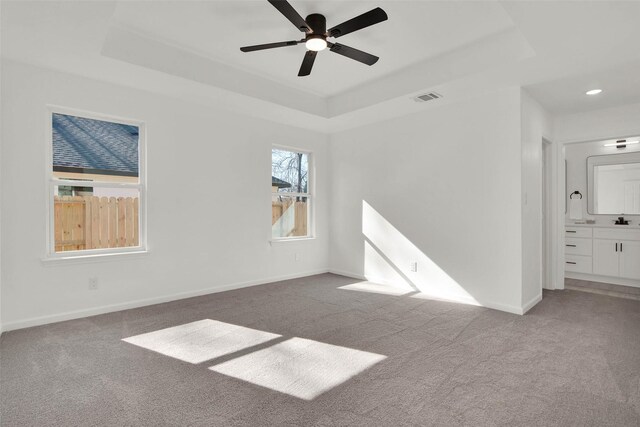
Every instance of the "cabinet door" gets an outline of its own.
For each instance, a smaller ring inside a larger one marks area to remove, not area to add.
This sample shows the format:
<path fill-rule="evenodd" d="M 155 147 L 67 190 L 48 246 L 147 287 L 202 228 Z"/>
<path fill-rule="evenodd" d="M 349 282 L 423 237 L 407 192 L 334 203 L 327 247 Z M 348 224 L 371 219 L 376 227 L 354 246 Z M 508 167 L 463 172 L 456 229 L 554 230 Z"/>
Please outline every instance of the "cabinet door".
<path fill-rule="evenodd" d="M 620 259 L 620 276 L 625 278 L 640 279 L 640 241 L 621 241 L 622 249 L 619 253 Z"/>
<path fill-rule="evenodd" d="M 619 276 L 619 256 L 620 252 L 616 252 L 616 244 L 619 250 L 619 241 L 606 239 L 593 239 L 593 274 L 608 276 Z"/>

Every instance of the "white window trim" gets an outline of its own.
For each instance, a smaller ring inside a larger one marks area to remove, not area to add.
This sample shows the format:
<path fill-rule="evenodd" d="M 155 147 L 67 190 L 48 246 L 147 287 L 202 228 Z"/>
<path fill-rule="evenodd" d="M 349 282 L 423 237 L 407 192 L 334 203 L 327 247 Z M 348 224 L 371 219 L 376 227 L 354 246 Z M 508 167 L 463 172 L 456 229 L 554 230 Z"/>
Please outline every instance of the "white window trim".
<path fill-rule="evenodd" d="M 310 206 L 307 212 L 307 225 L 308 227 L 306 236 L 278 237 L 273 237 L 271 229 L 269 229 L 270 243 L 297 242 L 316 239 L 315 216 L 315 208 L 316 204 L 315 191 L 315 157 L 313 151 L 290 146 L 276 144 L 272 144 L 272 149 L 302 153 L 307 155 L 308 163 L 308 176 L 307 178 L 309 193 L 275 193 L 285 196 L 295 197 L 300 196 L 309 198 Z M 271 190 L 271 186 L 268 187 L 272 198 L 274 194 Z"/>
<path fill-rule="evenodd" d="M 55 105 L 46 105 L 45 128 L 46 135 L 44 139 L 46 144 L 45 151 L 45 187 L 47 192 L 46 203 L 46 248 L 43 261 L 50 261 L 89 260 L 94 261 L 98 258 L 113 259 L 121 258 L 112 255 L 129 255 L 147 253 L 147 201 L 146 194 L 147 190 L 146 163 L 146 127 L 144 121 L 125 118 Z M 69 181 L 54 178 L 52 174 L 53 166 L 53 151 L 52 140 L 53 134 L 52 121 L 54 113 L 62 114 L 91 119 L 137 126 L 139 130 L 139 178 L 138 184 L 115 182 L 100 182 L 82 183 L 86 187 L 133 188 L 139 190 L 139 246 L 115 248 L 108 248 L 55 252 L 54 207 L 54 195 L 55 187 L 59 185 L 68 185 Z"/>

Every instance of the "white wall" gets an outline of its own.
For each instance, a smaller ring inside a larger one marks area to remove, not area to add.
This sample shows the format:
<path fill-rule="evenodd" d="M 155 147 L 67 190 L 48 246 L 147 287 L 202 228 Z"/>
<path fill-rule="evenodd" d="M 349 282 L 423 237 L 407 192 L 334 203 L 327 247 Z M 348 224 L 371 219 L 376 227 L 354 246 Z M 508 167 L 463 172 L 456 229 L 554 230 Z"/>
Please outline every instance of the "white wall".
<path fill-rule="evenodd" d="M 565 115 L 555 117 L 553 121 L 554 133 L 555 142 L 561 143 L 591 141 L 599 139 L 607 139 L 640 135 L 640 103 L 617 107 L 598 110 L 589 112 Z"/>
<path fill-rule="evenodd" d="M 522 305 L 530 307 L 542 298 L 542 203 L 542 145 L 543 137 L 549 139 L 551 132 L 551 121 L 543 108 L 524 91 L 522 91 L 521 114 L 522 160 L 522 255 L 523 259 L 522 280 Z"/>
<path fill-rule="evenodd" d="M 2 230 L 2 208 L 1 210 L 2 202 L 2 135 L 0 131 L 0 338 L 3 331 L 2 314 L 2 277 L 3 275 L 2 270 Z M 2 113 L 3 109 L 2 102 L 0 102 L 0 130 L 3 128 L 3 122 Z M 2 93 L 2 85 L 0 84 L 0 100 L 3 100 Z M 0 65 L 0 82 L 2 81 L 2 68 Z M 1 8 L 0 9 L 0 16 L 1 14 Z"/>
<path fill-rule="evenodd" d="M 421 113 L 340 133 L 331 137 L 144 92 L 12 62 L 2 64 L 2 178 L 2 320 L 8 329 L 226 289 L 231 286 L 268 281 L 331 270 L 419 290 L 424 294 L 519 313 L 528 310 L 530 302 L 539 296 L 540 230 L 527 224 L 540 224 L 540 143 L 548 122 L 543 110 L 518 88 L 509 88 L 486 97 L 429 109 Z M 90 262 L 44 263 L 46 210 L 45 125 L 47 103 L 144 121 L 148 128 L 148 230 L 150 255 Z M 270 147 L 274 143 L 314 150 L 317 170 L 317 239 L 270 245 Z M 228 183 L 241 163 L 243 172 L 239 179 L 243 193 L 220 191 L 219 182 Z M 99 277 L 99 291 L 88 291 L 89 277 Z M 409 271 L 412 261 L 418 262 L 418 272 Z"/>
<path fill-rule="evenodd" d="M 327 137 L 316 133 L 187 103 L 178 100 L 12 62 L 2 62 L 2 228 L 2 321 L 6 329 L 41 323 L 124 307 L 223 289 L 230 285 L 267 281 L 325 271 L 328 265 L 327 206 Z M 143 121 L 147 125 L 148 185 L 148 242 L 151 253 L 146 256 L 105 260 L 93 263 L 44 263 L 46 210 L 45 131 L 47 103 Z M 270 153 L 272 143 L 314 150 L 317 182 L 317 239 L 269 245 L 271 184 Z M 89 276 L 99 278 L 99 291 L 88 291 Z M 235 175 L 237 184 L 225 191 Z M 301 254 L 301 261 L 294 261 L 296 252 Z"/>
<path fill-rule="evenodd" d="M 428 109 L 420 113 L 333 135 L 330 141 L 332 241 L 330 261 L 331 270 L 384 282 L 403 288 L 411 287 L 438 297 L 466 302 L 474 300 L 483 305 L 513 312 L 523 312 L 522 282 L 523 278 L 521 106 L 520 88 L 510 88 L 482 98 Z M 418 261 L 418 272 L 409 271 L 411 261 Z"/>

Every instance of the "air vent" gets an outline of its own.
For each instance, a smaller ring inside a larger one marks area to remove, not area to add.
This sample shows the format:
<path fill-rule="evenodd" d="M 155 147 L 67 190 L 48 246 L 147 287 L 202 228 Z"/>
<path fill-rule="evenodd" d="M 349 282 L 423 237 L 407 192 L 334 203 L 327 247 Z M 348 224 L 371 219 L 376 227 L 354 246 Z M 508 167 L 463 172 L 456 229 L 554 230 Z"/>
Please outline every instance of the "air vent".
<path fill-rule="evenodd" d="M 416 97 L 413 99 L 417 102 L 424 102 L 442 98 L 442 95 L 439 94 L 435 92 L 431 92 L 429 93 L 423 94 Z"/>

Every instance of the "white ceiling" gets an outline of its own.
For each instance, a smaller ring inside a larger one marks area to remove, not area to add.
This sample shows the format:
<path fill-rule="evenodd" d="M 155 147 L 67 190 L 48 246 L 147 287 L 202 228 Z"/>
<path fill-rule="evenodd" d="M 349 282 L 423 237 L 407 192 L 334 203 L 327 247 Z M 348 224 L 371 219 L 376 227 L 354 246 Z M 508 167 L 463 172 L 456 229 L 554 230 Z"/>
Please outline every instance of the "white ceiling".
<path fill-rule="evenodd" d="M 552 1 L 520 4 L 506 1 L 503 5 L 527 40 L 536 48 L 536 59 L 522 64 L 521 75 L 526 75 L 526 89 L 552 113 L 574 113 L 640 102 L 640 88 L 638 77 L 640 73 L 640 36 L 637 23 L 640 18 L 640 1 L 590 1 L 562 2 Z M 601 96 L 591 97 L 585 95 L 586 90 L 599 87 L 604 90 Z"/>
<path fill-rule="evenodd" d="M 640 60 L 633 60 L 625 64 L 608 67 L 594 71 L 586 70 L 577 74 L 535 84 L 526 87 L 530 94 L 555 113 L 562 114 L 568 114 L 618 106 L 618 105 L 635 103 L 640 101 Z M 594 96 L 589 96 L 584 92 L 602 87 L 603 92 Z"/>
<path fill-rule="evenodd" d="M 315 12 L 326 16 L 328 28 L 382 5 L 391 19 L 360 31 L 345 36 L 336 41 L 381 57 L 373 68 L 328 51 L 321 52 L 317 58 L 311 76 L 300 78 L 297 73 L 306 51 L 304 45 L 247 53 L 241 53 L 239 46 L 303 39 L 304 34 L 299 31 L 267 1 L 236 1 L 154 3 L 152 14 L 148 2 L 123 2 L 118 4 L 113 19 L 130 29 L 138 31 L 149 37 L 170 43 L 225 64 L 262 75 L 285 84 L 325 97 L 334 95 L 410 66 L 415 63 L 449 51 L 491 34 L 499 32 L 513 26 L 511 19 L 499 4 L 491 2 L 469 2 L 462 8 L 454 2 L 376 1 L 306 1 L 294 0 L 290 2 L 303 17 Z"/>
<path fill-rule="evenodd" d="M 390 20 L 340 38 L 339 42 L 381 56 L 372 68 L 328 51 L 320 52 L 311 77 L 296 77 L 304 51 L 303 45 L 250 53 L 239 52 L 239 46 L 298 39 L 303 35 L 266 1 L 156 1 L 44 2 L 2 1 L 2 57 L 179 97 L 328 133 L 419 110 L 508 86 L 523 86 L 552 113 L 569 113 L 640 102 L 640 40 L 636 24 L 640 14 L 640 2 L 543 1 L 311 1 L 289 0 L 302 16 L 318 11 L 327 17 L 329 27 L 378 6 L 385 8 Z M 432 89 L 444 94 L 445 99 L 422 104 L 411 101 L 411 95 Z M 584 91 L 596 85 L 605 90 L 600 97 L 586 97 Z"/>

